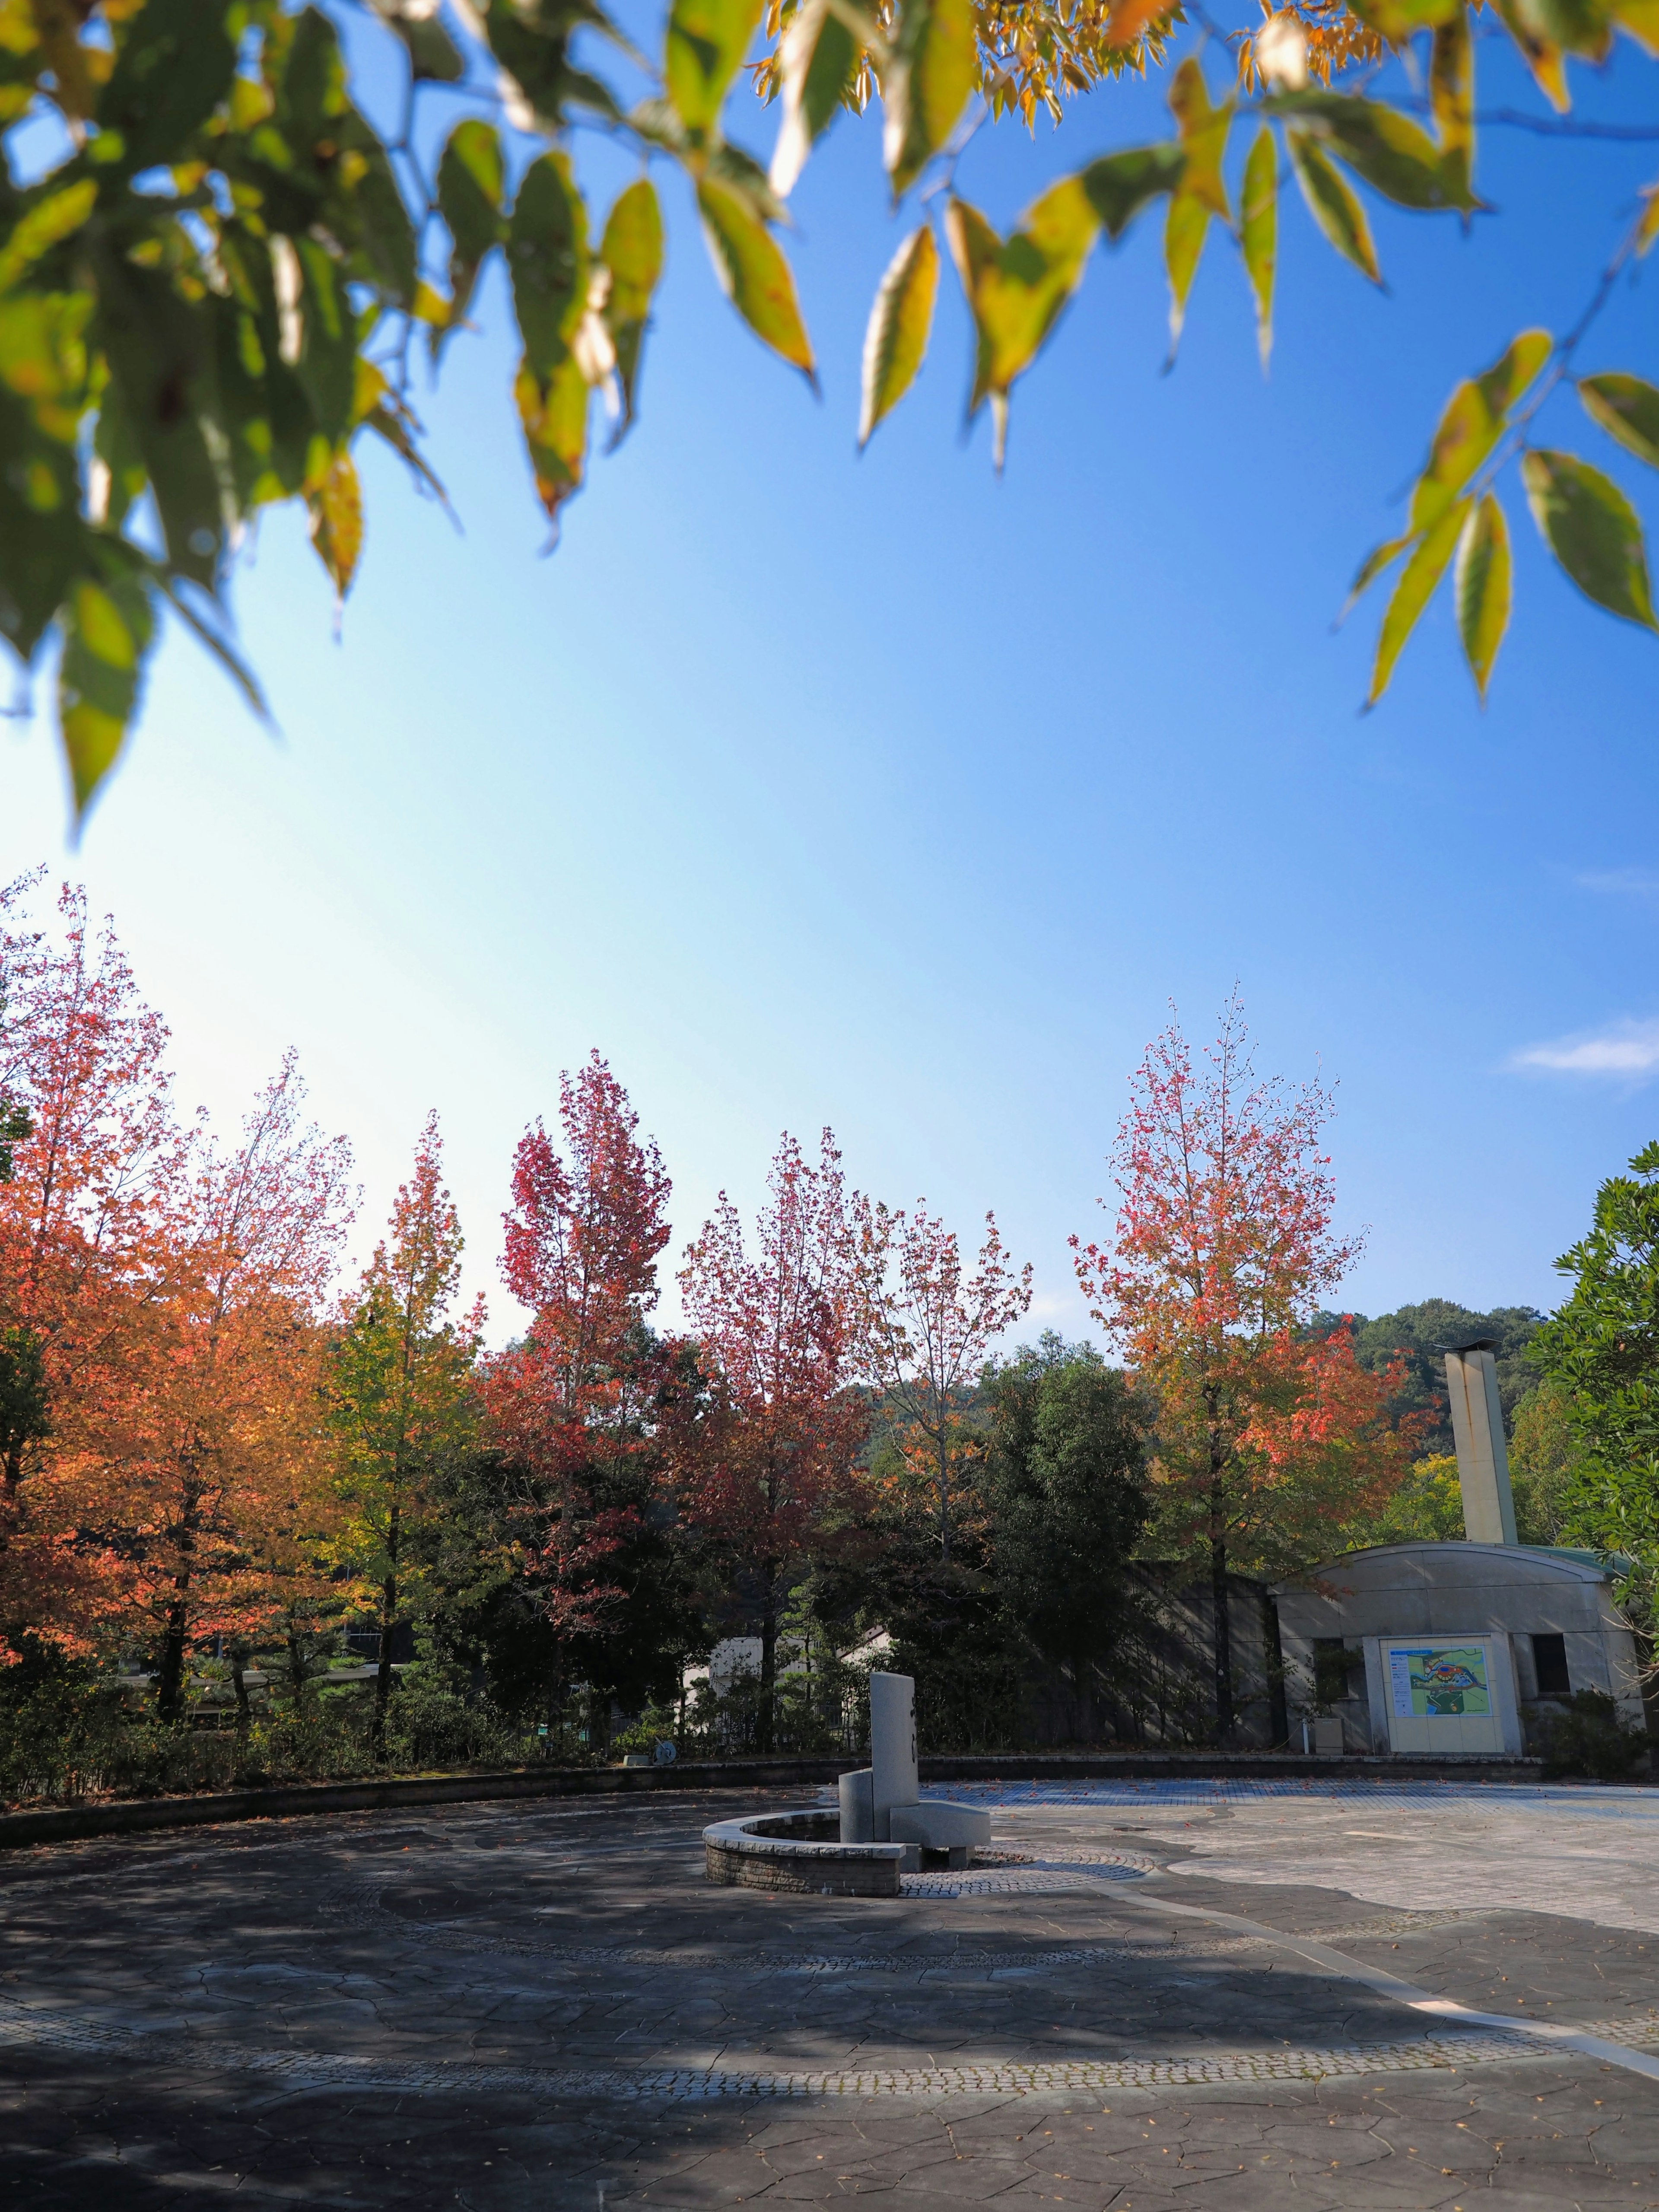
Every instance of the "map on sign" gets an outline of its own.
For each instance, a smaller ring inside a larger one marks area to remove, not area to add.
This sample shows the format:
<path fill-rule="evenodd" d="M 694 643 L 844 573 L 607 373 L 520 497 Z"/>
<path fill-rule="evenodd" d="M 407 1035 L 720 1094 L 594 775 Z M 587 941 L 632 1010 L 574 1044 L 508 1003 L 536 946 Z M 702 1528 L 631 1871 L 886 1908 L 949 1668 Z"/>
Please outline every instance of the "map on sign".
<path fill-rule="evenodd" d="M 1492 1714 L 1486 1647 L 1481 1644 L 1462 1645 L 1393 1645 L 1389 1651 L 1393 1711 L 1396 1717 L 1483 1717 Z"/>

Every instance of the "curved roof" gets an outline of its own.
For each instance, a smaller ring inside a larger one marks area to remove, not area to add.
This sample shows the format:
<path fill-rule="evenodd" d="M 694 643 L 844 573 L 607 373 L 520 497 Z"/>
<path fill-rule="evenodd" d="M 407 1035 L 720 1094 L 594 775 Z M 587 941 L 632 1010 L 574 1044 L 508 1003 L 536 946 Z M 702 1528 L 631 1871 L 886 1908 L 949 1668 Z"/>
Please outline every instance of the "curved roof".
<path fill-rule="evenodd" d="M 1285 1577 L 1272 1584 L 1275 1592 L 1304 1587 L 1307 1583 L 1339 1574 L 1352 1580 L 1361 1563 L 1382 1565 L 1411 1557 L 1429 1559 L 1443 1571 L 1487 1559 L 1505 1571 L 1492 1579 L 1512 1583 L 1535 1575 L 1540 1580 L 1561 1574 L 1582 1583 L 1604 1583 L 1620 1571 L 1611 1559 L 1604 1563 L 1592 1553 L 1560 1548 L 1484 1544 L 1449 1539 L 1437 1541 L 1413 1541 L 1365 1547 L 1340 1554 L 1298 1575 Z"/>

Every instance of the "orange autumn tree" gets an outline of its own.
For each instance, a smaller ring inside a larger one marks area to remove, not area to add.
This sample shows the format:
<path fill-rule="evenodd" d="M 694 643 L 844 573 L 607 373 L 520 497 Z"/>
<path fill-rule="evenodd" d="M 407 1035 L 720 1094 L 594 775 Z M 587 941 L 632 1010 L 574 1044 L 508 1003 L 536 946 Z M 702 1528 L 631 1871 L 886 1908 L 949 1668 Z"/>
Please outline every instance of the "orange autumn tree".
<path fill-rule="evenodd" d="M 867 1410 L 854 1389 L 860 1358 L 856 1249 L 849 1225 L 838 1150 L 826 1128 L 816 1168 L 806 1162 L 799 1142 L 786 1133 L 774 1158 L 751 1249 L 738 1210 L 725 1193 L 687 1253 L 678 1279 L 714 1398 L 707 1415 L 688 1436 L 676 1470 L 679 1502 L 690 1522 L 723 1547 L 755 1585 L 761 1638 L 760 1750 L 771 1751 L 780 1619 L 803 1565 L 854 1506 L 857 1457 L 867 1431 Z"/>
<path fill-rule="evenodd" d="M 1093 1311 L 1157 1401 L 1152 1546 L 1207 1577 L 1213 1595 L 1215 1723 L 1224 1744 L 1237 1723 L 1226 1591 L 1229 1572 L 1289 1572 L 1329 1551 L 1334 1529 L 1379 1504 L 1402 1479 L 1409 1443 L 1387 1413 L 1398 1377 L 1360 1368 L 1346 1331 L 1315 1337 L 1307 1327 L 1358 1255 L 1362 1240 L 1333 1234 L 1334 1181 L 1319 1139 L 1333 1106 L 1328 1089 L 1256 1080 L 1238 994 L 1232 994 L 1200 1072 L 1176 1021 L 1153 1042 L 1137 1072 L 1110 1160 L 1120 1194 L 1113 1237 L 1103 1245 L 1072 1240 L 1079 1281 Z"/>
<path fill-rule="evenodd" d="M 533 1316 L 524 1340 L 492 1362 L 485 1383 L 491 1434 L 517 1486 L 511 1515 L 524 1540 L 524 1563 L 540 1613 L 552 1631 L 561 1673 L 548 1687 L 550 1717 L 562 1701 L 564 1654 L 572 1640 L 603 1635 L 623 1600 L 617 1557 L 640 1522 L 636 1507 L 601 1494 L 627 1487 L 615 1480 L 642 1446 L 647 1405 L 662 1381 L 664 1350 L 647 1326 L 658 1297 L 657 1261 L 672 1233 L 664 1212 L 672 1188 L 653 1140 L 641 1140 L 629 1095 L 596 1049 L 575 1077 L 562 1073 L 560 1117 L 566 1145 L 563 1154 L 538 1121 L 515 1150 L 501 1272 L 512 1293 Z"/>
<path fill-rule="evenodd" d="M 182 1140 L 171 1106 L 165 1024 L 142 1000 L 110 923 L 93 933 L 82 891 L 64 886 L 58 900 L 58 935 L 30 925 L 25 909 L 39 875 L 21 879 L 0 896 L 0 1098 L 6 1105 L 9 1174 L 0 1183 L 0 1657 L 15 1657 L 15 1639 L 26 1633 L 82 1655 L 116 1630 L 132 1591 L 133 1526 L 108 1486 L 104 1442 L 132 1404 L 136 1364 L 167 1254 L 167 1195 L 179 1173 Z"/>
<path fill-rule="evenodd" d="M 182 1711 L 187 1654 L 210 1638 L 243 1647 L 293 1607 L 301 1588 L 320 1594 L 331 1510 L 321 1449 L 322 1304 L 350 1215 L 349 1148 L 301 1120 L 304 1090 L 291 1052 L 254 1103 L 235 1147 L 198 1138 L 168 1208 L 167 1246 L 144 1309 L 123 1404 L 113 1419 L 98 1425 L 95 1476 L 140 1540 L 137 1620 L 157 1654 L 157 1707 L 165 1718 Z"/>

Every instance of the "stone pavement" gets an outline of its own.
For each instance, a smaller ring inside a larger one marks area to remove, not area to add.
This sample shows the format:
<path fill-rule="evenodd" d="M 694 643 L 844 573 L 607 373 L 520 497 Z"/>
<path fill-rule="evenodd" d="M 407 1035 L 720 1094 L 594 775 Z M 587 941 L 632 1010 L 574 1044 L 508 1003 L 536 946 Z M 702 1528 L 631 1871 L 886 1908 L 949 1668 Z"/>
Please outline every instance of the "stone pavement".
<path fill-rule="evenodd" d="M 1000 1857 L 968 1878 L 919 1877 L 894 1901 L 716 1890 L 702 1881 L 701 1826 L 753 1808 L 746 1793 L 337 1816 L 40 1849 L 0 1861 L 0 2203 L 112 2212 L 166 2207 L 680 2208 L 878 2197 L 895 2212 L 1050 2203 L 1156 2212 L 1659 2208 L 1659 2087 L 1619 2056 L 1659 2050 L 1659 1791 L 1232 1784 L 993 1788 Z M 1352 1976 L 1375 1970 L 1516 2025 L 1514 2032 L 1423 2014 Z M 1199 1907 L 1320 1943 L 1326 1963 L 1170 1906 Z M 1550 2047 L 1528 2022 L 1592 2028 L 1611 2057 Z"/>

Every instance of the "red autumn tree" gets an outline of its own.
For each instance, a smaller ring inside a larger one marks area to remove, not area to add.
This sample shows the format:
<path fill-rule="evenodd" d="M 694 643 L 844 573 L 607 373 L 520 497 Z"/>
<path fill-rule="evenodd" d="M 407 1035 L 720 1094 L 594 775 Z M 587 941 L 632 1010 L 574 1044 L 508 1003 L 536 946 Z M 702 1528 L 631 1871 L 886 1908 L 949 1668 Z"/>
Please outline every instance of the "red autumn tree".
<path fill-rule="evenodd" d="M 502 1269 L 510 1291 L 532 1314 L 526 1340 L 491 1364 L 485 1395 L 493 1439 L 521 1481 L 516 1516 L 526 1536 L 526 1566 L 558 1646 L 601 1632 L 623 1593 L 605 1572 L 638 1520 L 634 1508 L 595 1498 L 606 1467 L 637 1449 L 646 1401 L 659 1378 L 659 1353 L 647 1324 L 658 1297 L 657 1261 L 672 1233 L 663 1213 L 672 1188 L 654 1142 L 638 1137 L 638 1119 L 623 1087 L 596 1049 L 577 1074 L 560 1079 L 563 1154 L 539 1122 L 525 1134 L 515 1152 Z"/>
<path fill-rule="evenodd" d="M 698 1237 L 689 1246 L 678 1280 L 714 1393 L 714 1407 L 688 1437 L 676 1471 L 680 1503 L 689 1519 L 738 1557 L 757 1585 L 761 1638 L 761 1749 L 771 1749 L 779 1620 L 803 1564 L 854 1500 L 856 1460 L 868 1428 L 866 1407 L 854 1388 L 860 1367 L 858 1268 L 837 1149 L 826 1128 L 815 1168 L 786 1133 L 774 1158 L 750 1249 L 738 1210 L 724 1192 Z"/>
<path fill-rule="evenodd" d="M 963 1399 L 974 1389 L 994 1343 L 1030 1309 L 1032 1268 L 1016 1269 L 1007 1257 L 993 1213 L 986 1216 L 986 1237 L 971 1273 L 964 1262 L 957 1235 L 919 1203 L 908 1215 L 856 1195 L 852 1205 L 858 1240 L 857 1291 L 860 1352 L 864 1370 L 892 1416 L 908 1464 L 933 1493 L 942 1559 L 951 1559 L 954 1477 L 964 1437 Z"/>
<path fill-rule="evenodd" d="M 157 1653 L 158 1709 L 167 1717 L 181 1711 L 187 1653 L 211 1637 L 242 1644 L 269 1627 L 303 1579 L 321 1582 L 330 1512 L 321 1449 L 322 1304 L 350 1215 L 349 1147 L 302 1121 L 303 1088 L 291 1052 L 255 1103 L 234 1148 L 200 1137 L 171 1197 L 165 1243 L 117 1418 L 96 1424 L 88 1462 L 100 1487 L 140 1535 L 139 1620 Z"/>
<path fill-rule="evenodd" d="M 1328 1549 L 1334 1529 L 1382 1500 L 1403 1474 L 1407 1443 L 1387 1416 L 1396 1378 L 1359 1368 L 1346 1333 L 1316 1338 L 1306 1328 L 1357 1256 L 1362 1240 L 1333 1234 L 1334 1184 L 1320 1133 L 1333 1109 L 1330 1093 L 1317 1082 L 1298 1089 L 1255 1079 L 1240 1001 L 1235 990 L 1200 1073 L 1176 1022 L 1152 1043 L 1137 1073 L 1110 1160 L 1120 1194 L 1113 1239 L 1103 1246 L 1072 1239 L 1079 1280 L 1094 1313 L 1157 1398 L 1152 1543 L 1208 1575 L 1214 1601 L 1214 1691 L 1218 1736 L 1230 1741 L 1237 1719 L 1226 1590 L 1229 1571 L 1288 1572 Z"/>
<path fill-rule="evenodd" d="M 135 1363 L 167 1248 L 167 1196 L 179 1176 L 184 1145 L 171 1108 L 165 1024 L 142 1002 L 110 923 L 94 937 L 82 891 L 64 887 L 58 900 L 59 936 L 27 926 L 23 903 L 38 878 L 25 878 L 0 896 L 0 1094 L 9 1126 L 9 1173 L 0 1183 L 0 1621 L 8 1640 L 26 1631 L 82 1652 L 111 1625 L 130 1583 L 112 1546 L 120 1519 L 89 1475 L 100 1462 L 91 1434 L 118 1418 L 134 1388 Z"/>

